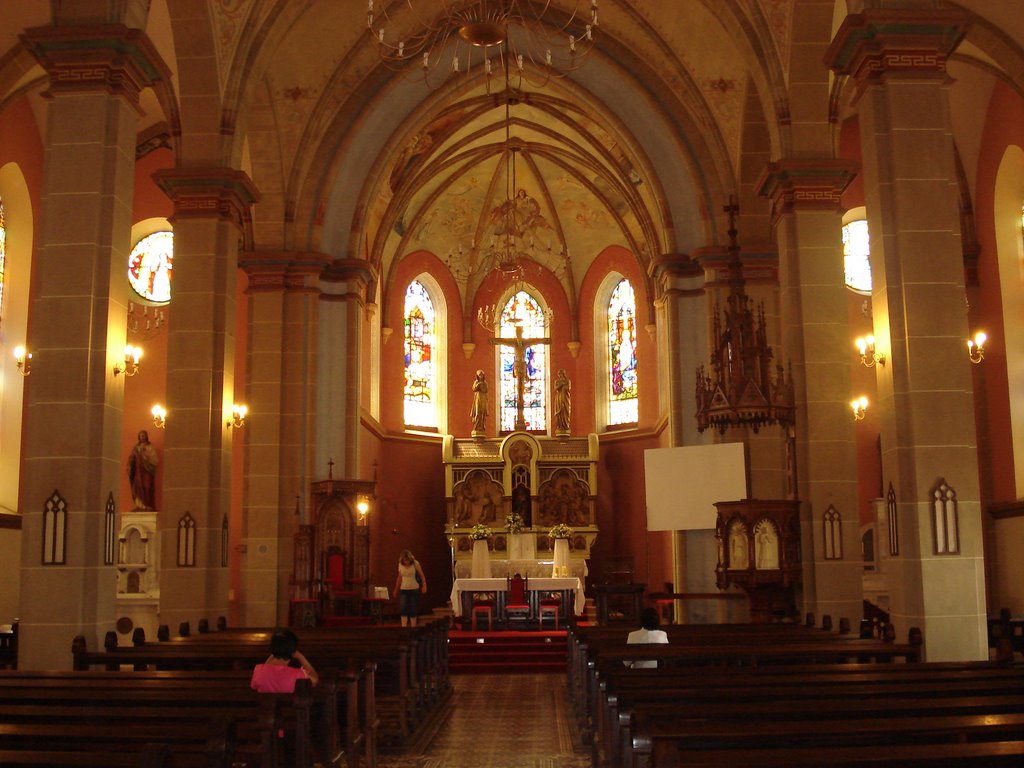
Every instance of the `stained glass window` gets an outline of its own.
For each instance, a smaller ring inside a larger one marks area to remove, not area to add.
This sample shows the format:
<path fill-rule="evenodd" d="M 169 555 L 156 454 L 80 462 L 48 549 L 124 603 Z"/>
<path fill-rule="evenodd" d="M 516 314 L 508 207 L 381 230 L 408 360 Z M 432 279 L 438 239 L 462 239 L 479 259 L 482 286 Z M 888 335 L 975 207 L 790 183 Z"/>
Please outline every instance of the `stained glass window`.
<path fill-rule="evenodd" d="M 143 238 L 136 244 L 129 257 L 128 276 L 132 288 L 141 297 L 151 302 L 163 304 L 169 302 L 171 297 L 171 279 L 173 268 L 173 233 L 169 231 L 160 231 Z"/>
<path fill-rule="evenodd" d="M 526 430 L 546 430 L 547 367 L 545 346 L 538 344 L 525 348 L 525 374 L 523 407 Z M 545 314 L 537 300 L 525 291 L 519 291 L 509 299 L 501 313 L 500 336 L 508 339 L 515 338 L 517 324 L 523 328 L 523 338 L 544 338 L 547 334 Z M 511 431 L 515 429 L 517 409 L 517 382 L 515 376 L 516 351 L 514 347 L 502 344 L 500 348 L 500 399 L 501 407 L 500 430 Z"/>
<path fill-rule="evenodd" d="M 609 424 L 625 424 L 638 422 L 638 390 L 636 350 L 637 336 L 636 308 L 634 291 L 628 280 L 622 279 L 612 292 L 607 311 L 608 323 Z"/>
<path fill-rule="evenodd" d="M 5 269 L 6 239 L 6 234 L 4 213 L 4 209 L 2 199 L 0 199 L 0 316 L 2 316 L 3 300 L 3 293 Z"/>
<path fill-rule="evenodd" d="M 872 288 L 871 270 L 869 257 L 870 245 L 867 220 L 855 220 L 843 226 L 842 233 L 846 285 L 852 289 L 861 292 L 870 293 Z"/>
<path fill-rule="evenodd" d="M 423 284 L 415 280 L 410 283 L 405 296 L 404 321 L 404 366 L 405 376 L 404 399 L 404 423 L 412 426 L 437 427 L 437 411 L 435 399 L 436 383 L 436 371 L 433 355 L 435 344 L 435 313 L 434 306 Z"/>

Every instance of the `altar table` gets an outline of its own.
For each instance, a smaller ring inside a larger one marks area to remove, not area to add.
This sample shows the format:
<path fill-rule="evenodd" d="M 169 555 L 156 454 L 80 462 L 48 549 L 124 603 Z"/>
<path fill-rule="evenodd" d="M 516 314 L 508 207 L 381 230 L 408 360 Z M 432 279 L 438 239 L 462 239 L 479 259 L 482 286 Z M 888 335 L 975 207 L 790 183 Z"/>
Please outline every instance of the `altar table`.
<path fill-rule="evenodd" d="M 506 578 L 456 578 L 451 593 L 451 603 L 454 615 L 458 617 L 468 615 L 473 593 L 486 592 L 495 592 L 498 599 L 498 615 L 502 616 L 507 582 Z M 535 601 L 537 592 L 563 592 L 563 605 L 570 592 L 573 594 L 573 611 L 575 615 L 583 614 L 585 606 L 585 598 L 582 580 L 576 577 L 563 577 L 555 578 L 529 577 L 527 586 L 530 593 L 531 611 L 532 615 L 537 616 Z"/>

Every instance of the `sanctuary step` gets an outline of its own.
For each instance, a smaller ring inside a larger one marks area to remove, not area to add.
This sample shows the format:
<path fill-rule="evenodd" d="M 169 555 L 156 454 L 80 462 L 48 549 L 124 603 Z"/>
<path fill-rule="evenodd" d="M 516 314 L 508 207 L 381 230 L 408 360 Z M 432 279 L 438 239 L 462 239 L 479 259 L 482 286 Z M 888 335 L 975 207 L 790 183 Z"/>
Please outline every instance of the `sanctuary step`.
<path fill-rule="evenodd" d="M 449 632 L 449 672 L 454 673 L 566 673 L 567 644 L 565 631 L 541 632 L 517 632 L 511 631 L 477 632 L 453 630 Z"/>

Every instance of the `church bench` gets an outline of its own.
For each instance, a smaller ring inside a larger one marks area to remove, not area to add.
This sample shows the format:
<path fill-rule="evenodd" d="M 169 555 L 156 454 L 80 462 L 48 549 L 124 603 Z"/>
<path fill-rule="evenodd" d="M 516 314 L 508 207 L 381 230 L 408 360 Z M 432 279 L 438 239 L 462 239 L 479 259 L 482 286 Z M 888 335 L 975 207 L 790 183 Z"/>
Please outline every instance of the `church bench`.
<path fill-rule="evenodd" d="M 261 695 L 250 690 L 251 671 L 241 671 L 189 671 L 125 672 L 96 671 L 86 672 L 0 672 L 0 701 L 20 696 L 22 700 L 38 694 L 55 703 L 62 697 L 87 698 L 99 689 L 110 696 L 127 696 L 140 703 L 143 692 L 148 691 L 159 697 L 176 698 L 200 697 L 204 700 L 241 699 L 246 711 L 234 714 L 248 715 L 251 700 L 259 700 Z M 375 763 L 374 733 L 365 731 L 359 717 L 360 678 L 353 672 L 340 673 L 329 669 L 321 677 L 320 684 L 312 690 L 311 699 L 320 715 L 315 722 L 321 739 L 321 751 L 333 765 L 339 763 L 342 754 L 350 766 L 357 766 L 359 751 L 366 751 L 368 766 Z M 68 693 L 69 688 L 85 693 Z M 372 693 L 372 678 L 367 690 Z M 33 694 L 23 693 L 30 688 Z M 368 704 L 372 708 L 372 695 Z"/>
<path fill-rule="evenodd" d="M 946 744 L 1005 741 L 1014 739 L 1024 733 L 1024 713 L 1004 714 L 919 716 L 850 719 L 752 722 L 706 719 L 649 723 L 637 731 L 632 741 L 633 767 L 644 768 L 688 765 L 693 751 L 717 751 L 786 749 L 794 747 L 814 747 L 830 752 L 834 748 L 848 746 L 874 746 L 877 754 L 886 755 L 888 746 L 909 744 Z"/>
<path fill-rule="evenodd" d="M 617 755 L 629 751 L 631 734 L 645 718 L 660 718 L 676 724 L 690 717 L 705 722 L 713 718 L 735 718 L 747 723 L 765 720 L 776 722 L 789 718 L 799 723 L 821 719 L 834 712 L 837 717 L 868 717 L 879 711 L 890 717 L 928 714 L 932 716 L 966 714 L 972 709 L 978 714 L 1024 713 L 1024 674 L 973 681 L 961 675 L 946 681 L 940 673 L 930 682 L 896 676 L 891 680 L 878 679 L 865 683 L 841 675 L 832 680 L 805 680 L 798 672 L 784 685 L 771 678 L 760 678 L 745 685 L 734 679 L 721 683 L 712 672 L 681 684 L 672 681 L 652 682 L 648 677 L 642 687 L 630 688 L 617 679 L 610 682 L 597 708 L 595 748 L 607 755 Z"/>
<path fill-rule="evenodd" d="M 1024 757 L 1024 740 L 936 744 L 858 745 L 789 747 L 777 749 L 741 749 L 733 750 L 695 749 L 678 756 L 670 752 L 662 756 L 655 755 L 650 762 L 639 763 L 638 768 L 661 768 L 685 765 L 695 768 L 721 768 L 725 766 L 757 766 L 761 768 L 793 768 L 797 766 L 828 766 L 832 768 L 958 768 L 969 765 L 973 768 L 1019 767 Z"/>
<path fill-rule="evenodd" d="M 308 684 L 289 695 L 267 695 L 225 685 L 198 691 L 187 686 L 141 690 L 125 687 L 111 688 L 106 680 L 70 680 L 63 686 L 36 687 L 30 684 L 5 686 L 0 697 L 0 748 L 17 750 L 98 751 L 118 750 L 135 756 L 138 765 L 149 744 L 162 743 L 172 752 L 174 765 L 183 768 L 232 765 L 283 768 L 284 763 L 277 758 L 277 732 L 286 727 L 295 744 L 287 765 L 312 767 L 310 724 L 311 697 Z M 104 730 L 113 727 L 124 729 L 122 735 Z M 54 732 L 50 738 L 42 735 L 48 728 Z"/>
<path fill-rule="evenodd" d="M 577 677 L 569 682 L 584 710 L 577 715 L 582 729 L 589 734 L 598 702 L 600 680 L 597 670 L 601 662 L 623 667 L 625 661 L 656 660 L 661 668 L 684 667 L 753 667 L 800 663 L 837 663 L 856 662 L 869 659 L 879 662 L 905 661 L 917 662 L 919 649 L 915 646 L 886 643 L 882 641 L 838 638 L 830 642 L 817 641 L 780 643 L 760 642 L 696 645 L 663 644 L 653 645 L 627 644 L 620 640 L 617 644 L 592 648 L 585 643 L 580 646 Z"/>

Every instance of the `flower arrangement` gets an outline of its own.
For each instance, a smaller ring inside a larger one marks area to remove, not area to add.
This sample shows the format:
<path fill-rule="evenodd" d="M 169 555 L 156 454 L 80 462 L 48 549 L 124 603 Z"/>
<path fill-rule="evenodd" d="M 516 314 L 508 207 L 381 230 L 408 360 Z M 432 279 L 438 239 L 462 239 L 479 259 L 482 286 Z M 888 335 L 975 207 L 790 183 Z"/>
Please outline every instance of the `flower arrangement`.
<path fill-rule="evenodd" d="M 552 527 L 548 534 L 549 537 L 553 539 L 568 539 L 573 533 L 573 529 L 564 523 L 560 523 Z"/>
<path fill-rule="evenodd" d="M 518 513 L 513 512 L 506 515 L 505 522 L 505 529 L 510 534 L 518 534 L 522 532 L 524 525 L 523 517 Z"/>
<path fill-rule="evenodd" d="M 469 534 L 469 538 L 473 540 L 485 540 L 491 538 L 492 534 L 491 530 L 486 524 L 478 523 L 472 527 Z"/>

